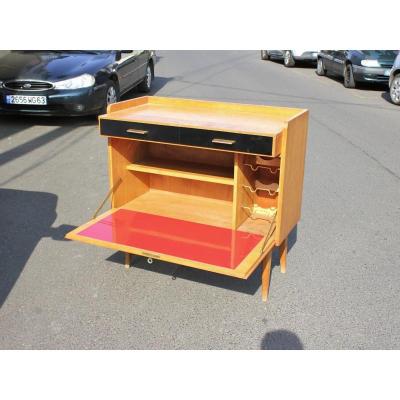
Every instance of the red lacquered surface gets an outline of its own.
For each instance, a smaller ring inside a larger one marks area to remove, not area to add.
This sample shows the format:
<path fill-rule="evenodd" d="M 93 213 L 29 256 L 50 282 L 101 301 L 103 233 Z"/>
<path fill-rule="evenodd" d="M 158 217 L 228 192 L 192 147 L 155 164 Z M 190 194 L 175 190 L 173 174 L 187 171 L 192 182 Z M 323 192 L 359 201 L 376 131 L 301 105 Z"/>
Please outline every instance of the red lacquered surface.
<path fill-rule="evenodd" d="M 142 249 L 146 251 L 164 254 L 232 269 L 236 268 L 245 257 L 260 241 L 263 237 L 259 235 L 248 233 L 160 216 L 123 209 L 119 209 L 112 214 L 105 217 L 79 233 L 79 235 L 104 241 L 116 243 Z"/>

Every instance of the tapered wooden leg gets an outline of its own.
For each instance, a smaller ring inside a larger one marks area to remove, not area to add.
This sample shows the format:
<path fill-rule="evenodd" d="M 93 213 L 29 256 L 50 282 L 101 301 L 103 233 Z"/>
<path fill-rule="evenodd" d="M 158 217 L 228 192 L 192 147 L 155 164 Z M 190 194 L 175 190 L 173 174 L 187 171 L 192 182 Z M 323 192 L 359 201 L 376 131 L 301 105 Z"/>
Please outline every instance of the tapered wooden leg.
<path fill-rule="evenodd" d="M 130 268 L 131 264 L 131 254 L 129 253 L 125 253 L 125 268 L 128 269 Z"/>
<path fill-rule="evenodd" d="M 267 301 L 269 289 L 270 281 L 271 269 L 272 251 L 267 255 L 262 262 L 262 299 L 265 303 Z"/>
<path fill-rule="evenodd" d="M 281 269 L 281 273 L 286 273 L 286 260 L 288 243 L 287 238 L 281 243 L 281 244 L 279 248 L 280 262 Z"/>

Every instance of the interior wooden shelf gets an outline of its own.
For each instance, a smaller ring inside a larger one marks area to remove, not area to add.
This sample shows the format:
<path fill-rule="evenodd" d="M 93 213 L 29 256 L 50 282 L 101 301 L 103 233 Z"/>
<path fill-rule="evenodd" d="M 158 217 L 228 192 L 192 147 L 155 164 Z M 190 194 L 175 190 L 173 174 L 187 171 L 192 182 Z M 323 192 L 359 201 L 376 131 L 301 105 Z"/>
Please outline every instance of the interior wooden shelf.
<path fill-rule="evenodd" d="M 232 202 L 176 193 L 153 189 L 150 190 L 121 207 L 121 208 L 169 217 L 231 229 L 232 225 Z M 238 230 L 255 234 L 266 235 L 270 226 L 270 221 L 258 219 L 254 220 L 248 217 L 241 225 Z"/>
<path fill-rule="evenodd" d="M 270 220 L 258 219 L 253 219 L 249 217 L 242 223 L 238 229 L 239 231 L 257 234 L 261 235 L 266 236 L 270 230 L 270 227 L 272 222 Z"/>
<path fill-rule="evenodd" d="M 232 202 L 230 201 L 213 199 L 202 197 L 154 189 L 150 189 L 145 193 L 127 203 L 121 208 L 169 217 L 178 219 L 227 228 L 231 228 L 232 224 Z"/>
<path fill-rule="evenodd" d="M 146 159 L 127 165 L 127 169 L 129 170 L 148 173 L 175 177 L 216 183 L 232 186 L 234 184 L 233 173 L 233 165 L 232 168 L 217 166 L 213 166 L 194 163 L 190 163 L 176 160 L 172 160 L 151 158 L 146 158 Z"/>

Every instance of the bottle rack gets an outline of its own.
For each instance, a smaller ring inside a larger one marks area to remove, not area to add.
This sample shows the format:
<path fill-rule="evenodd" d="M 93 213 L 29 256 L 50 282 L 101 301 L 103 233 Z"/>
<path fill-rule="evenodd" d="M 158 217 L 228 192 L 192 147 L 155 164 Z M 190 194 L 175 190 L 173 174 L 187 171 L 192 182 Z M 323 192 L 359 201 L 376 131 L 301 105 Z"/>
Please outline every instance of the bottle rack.
<path fill-rule="evenodd" d="M 245 160 L 244 165 L 250 168 L 254 173 L 260 169 L 265 169 L 273 175 L 277 175 L 280 170 L 280 158 L 276 157 L 277 158 L 269 158 L 261 156 L 256 155 L 254 156 L 247 156 Z"/>
<path fill-rule="evenodd" d="M 276 207 L 271 207 L 267 208 L 261 207 L 256 204 L 255 204 L 251 207 L 246 206 L 242 206 L 242 207 L 247 213 L 250 219 L 255 220 L 259 219 L 267 221 L 271 223 L 272 223 L 275 218 L 277 211 Z"/>
<path fill-rule="evenodd" d="M 279 191 L 279 185 L 277 182 L 273 181 L 264 182 L 261 180 L 256 178 L 254 182 L 254 187 L 253 187 L 249 185 L 243 185 L 244 188 L 248 190 L 252 193 L 255 193 L 259 191 L 263 191 L 267 192 L 270 196 L 275 196 Z"/>
<path fill-rule="evenodd" d="M 243 164 L 251 169 L 252 173 L 251 179 L 248 180 L 247 184 L 243 185 L 244 188 L 252 193 L 262 192 L 266 192 L 269 196 L 274 197 L 279 191 L 280 158 L 269 158 L 256 155 L 252 156 L 247 156 Z"/>

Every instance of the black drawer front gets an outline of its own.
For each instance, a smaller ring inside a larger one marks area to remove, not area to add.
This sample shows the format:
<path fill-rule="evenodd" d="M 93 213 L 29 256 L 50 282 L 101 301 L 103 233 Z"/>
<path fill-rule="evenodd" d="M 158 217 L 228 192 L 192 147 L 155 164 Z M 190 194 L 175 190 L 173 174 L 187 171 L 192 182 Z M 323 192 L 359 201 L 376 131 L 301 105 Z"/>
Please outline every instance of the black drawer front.
<path fill-rule="evenodd" d="M 187 128 L 180 128 L 180 143 L 186 145 L 233 151 L 256 154 L 267 155 L 272 155 L 273 140 L 271 137 L 267 137 L 252 135 L 213 131 L 202 130 Z"/>
<path fill-rule="evenodd" d="M 173 143 L 179 144 L 179 128 L 175 127 L 140 123 L 110 120 L 100 119 L 100 133 L 103 135 L 142 140 L 151 141 Z"/>

